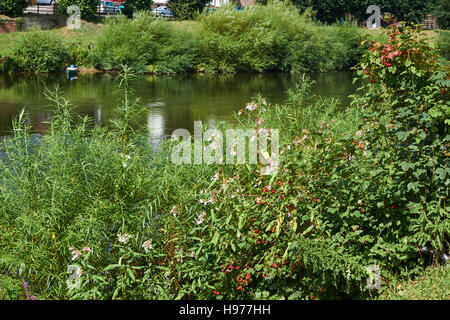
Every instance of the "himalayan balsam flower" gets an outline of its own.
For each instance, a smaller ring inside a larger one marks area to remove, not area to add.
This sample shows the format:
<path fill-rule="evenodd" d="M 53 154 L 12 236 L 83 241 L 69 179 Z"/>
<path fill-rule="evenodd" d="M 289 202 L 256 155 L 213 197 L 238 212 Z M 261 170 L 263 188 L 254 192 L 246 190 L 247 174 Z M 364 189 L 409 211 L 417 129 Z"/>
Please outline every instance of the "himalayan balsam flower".
<path fill-rule="evenodd" d="M 69 249 L 71 252 L 73 256 L 72 257 L 72 261 L 76 260 L 81 254 L 78 250 L 74 249 L 71 245 L 71 247 L 69 247 Z"/>
<path fill-rule="evenodd" d="M 252 111 L 256 110 L 257 108 L 257 104 L 249 103 L 247 103 L 246 108 L 247 110 Z"/>
<path fill-rule="evenodd" d="M 206 214 L 206 213 L 204 210 L 198 217 L 197 224 L 199 225 L 203 223 L 203 220 Z"/>
<path fill-rule="evenodd" d="M 127 233 L 123 234 L 119 233 L 117 234 L 118 238 L 118 241 L 122 243 L 126 244 L 131 237 L 131 235 Z"/>
<path fill-rule="evenodd" d="M 176 217 L 178 208 L 176 205 L 174 205 L 171 210 L 170 213 L 172 213 L 174 217 Z"/>
<path fill-rule="evenodd" d="M 143 248 L 147 250 L 152 249 L 152 239 L 148 239 L 150 240 L 145 241 L 142 245 Z"/>

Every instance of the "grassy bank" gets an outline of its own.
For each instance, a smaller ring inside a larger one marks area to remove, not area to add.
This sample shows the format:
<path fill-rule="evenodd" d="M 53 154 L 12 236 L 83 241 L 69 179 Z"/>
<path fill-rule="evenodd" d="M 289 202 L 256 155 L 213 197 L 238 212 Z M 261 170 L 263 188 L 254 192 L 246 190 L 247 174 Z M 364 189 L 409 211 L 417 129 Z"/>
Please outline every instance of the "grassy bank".
<path fill-rule="evenodd" d="M 135 116 L 146 110 L 127 88 L 132 76 L 127 68 L 122 72 L 115 117 L 100 128 L 92 119 L 78 117 L 70 112 L 70 104 L 58 90 L 48 93 L 55 110 L 47 134 L 38 141 L 31 135 L 24 114 L 18 117 L 12 137 L 0 142 L 3 159 L 0 163 L 0 293 L 7 298 L 27 298 L 24 281 L 33 296 L 40 299 L 290 299 L 373 299 L 389 293 L 390 285 L 421 274 L 428 262 L 417 249 L 428 245 L 441 252 L 449 251 L 448 186 L 448 135 L 449 95 L 448 70 L 436 62 L 437 53 L 414 29 L 390 30 L 387 43 L 372 42 L 359 65 L 358 74 L 362 86 L 349 108 L 343 111 L 333 99 L 310 100 L 312 83 L 306 76 L 291 90 L 287 105 L 273 105 L 261 97 L 255 97 L 238 113 L 234 124 L 221 123 L 215 128 L 203 128 L 204 140 L 200 149 L 214 158 L 221 155 L 219 136 L 229 128 L 250 130 L 249 143 L 264 135 L 276 141 L 276 132 L 265 129 L 279 129 L 279 166 L 261 156 L 257 163 L 244 165 L 213 163 L 206 165 L 174 164 L 181 146 L 179 141 L 168 141 L 158 153 L 148 144 L 148 131 L 134 122 Z M 367 267 L 379 265 L 381 289 L 377 291 L 367 286 Z M 77 285 L 67 285 L 68 278 L 81 280 Z M 190 145 L 185 150 L 187 158 L 194 153 Z M 243 150 L 235 149 L 225 153 L 241 155 Z M 260 154 L 269 149 L 258 144 Z M 231 139 L 234 146 L 243 144 Z M 438 297 L 448 296 L 444 290 Z M 275 174 L 261 174 L 268 170 Z"/>
<path fill-rule="evenodd" d="M 265 6 L 255 6 L 243 11 L 237 11 L 232 7 L 223 7 L 213 14 L 198 15 L 194 21 L 170 21 L 154 18 L 148 13 L 140 13 L 133 20 L 122 17 L 106 19 L 104 25 L 83 24 L 81 30 L 70 31 L 65 28 L 57 30 L 22 32 L 0 35 L 0 71 L 50 72 L 61 71 L 69 64 L 75 64 L 86 69 L 111 70 L 118 70 L 121 64 L 127 64 L 139 72 L 160 73 L 211 72 L 229 73 L 242 71 L 259 72 L 281 71 L 286 72 L 320 72 L 338 70 L 346 70 L 356 64 L 365 48 L 359 45 L 363 38 L 382 40 L 382 31 L 362 29 L 346 24 L 329 26 L 317 25 L 298 13 L 297 9 L 286 3 L 274 1 Z M 426 35 L 441 48 L 441 56 L 448 57 L 448 32 L 441 32 L 439 36 L 435 31 L 427 31 Z"/>
<path fill-rule="evenodd" d="M 104 70 L 117 70 L 122 63 L 132 66 L 135 70 L 158 73 L 205 72 L 225 72 L 252 71 L 257 72 L 280 71 L 296 72 L 341 70 L 347 69 L 356 63 L 361 55 L 359 29 L 351 25 L 331 26 L 318 26 L 309 21 L 290 5 L 282 2 L 273 2 L 266 6 L 257 6 L 238 12 L 232 6 L 222 8 L 213 14 L 198 16 L 195 21 L 178 21 L 172 22 L 153 18 L 147 13 L 139 14 L 132 20 L 121 17 L 106 20 L 105 25 L 99 26 L 87 26 L 78 31 L 59 30 L 26 32 L 12 35 L 0 35 L 1 70 L 33 71 L 30 65 L 40 66 L 39 60 L 31 56 L 32 52 L 44 52 L 58 58 L 52 66 L 43 66 L 42 71 L 54 71 L 61 70 L 70 63 L 75 63 L 79 66 Z M 21 57 L 27 49 L 30 53 L 29 62 Z M 33 44 L 31 39 L 38 37 L 42 40 Z M 51 47 L 45 43 L 57 43 Z"/>

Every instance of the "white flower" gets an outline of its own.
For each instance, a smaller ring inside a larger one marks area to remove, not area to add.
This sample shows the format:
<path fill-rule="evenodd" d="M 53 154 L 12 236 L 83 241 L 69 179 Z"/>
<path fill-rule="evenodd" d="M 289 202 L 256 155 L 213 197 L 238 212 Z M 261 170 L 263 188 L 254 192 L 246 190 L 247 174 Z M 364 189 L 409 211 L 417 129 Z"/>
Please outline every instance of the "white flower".
<path fill-rule="evenodd" d="M 198 217 L 197 224 L 199 225 L 203 223 L 203 220 L 206 214 L 206 213 L 204 210 Z"/>
<path fill-rule="evenodd" d="M 217 181 L 219 178 L 219 173 L 215 173 L 215 174 L 212 178 L 211 176 L 211 181 Z"/>
<path fill-rule="evenodd" d="M 127 163 L 123 162 L 122 165 L 125 169 L 127 167 Z"/>
<path fill-rule="evenodd" d="M 178 208 L 176 205 L 174 205 L 171 210 L 170 213 L 172 213 L 174 217 L 176 217 Z"/>
<path fill-rule="evenodd" d="M 362 135 L 362 131 L 357 131 L 356 134 L 356 136 L 361 136 Z"/>
<path fill-rule="evenodd" d="M 148 239 L 150 240 L 145 241 L 142 245 L 143 248 L 147 250 L 150 249 L 152 249 L 152 239 Z"/>
<path fill-rule="evenodd" d="M 131 235 L 127 233 L 123 234 L 119 233 L 117 234 L 118 238 L 118 241 L 122 243 L 126 244 L 131 237 Z"/>
<path fill-rule="evenodd" d="M 257 108 L 257 104 L 249 103 L 247 103 L 246 108 L 247 110 L 252 111 L 256 110 Z"/>

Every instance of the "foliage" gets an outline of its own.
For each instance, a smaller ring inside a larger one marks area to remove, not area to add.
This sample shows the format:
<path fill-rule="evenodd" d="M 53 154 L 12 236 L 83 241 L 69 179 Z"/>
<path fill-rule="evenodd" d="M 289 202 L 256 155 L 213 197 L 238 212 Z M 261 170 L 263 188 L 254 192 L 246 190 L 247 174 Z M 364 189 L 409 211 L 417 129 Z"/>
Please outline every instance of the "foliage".
<path fill-rule="evenodd" d="M 68 58 L 68 54 L 64 46 L 60 37 L 54 34 L 45 32 L 43 31 L 35 30 L 33 31 L 23 33 L 17 40 L 11 50 L 10 56 L 11 62 L 14 66 L 17 69 L 28 72 L 50 72 L 62 70 L 67 63 Z"/>
<path fill-rule="evenodd" d="M 196 13 L 201 13 L 205 7 L 210 1 L 206 0 L 168 0 L 167 5 L 175 14 L 178 18 L 182 19 L 186 19 L 193 18 Z"/>
<path fill-rule="evenodd" d="M 76 5 L 80 8 L 81 18 L 84 20 L 91 21 L 95 21 L 98 9 L 97 8 L 99 4 L 99 0 L 58 0 L 58 7 L 60 12 L 64 14 L 66 14 L 67 10 L 68 7 L 72 5 Z"/>
<path fill-rule="evenodd" d="M 164 20 L 155 18 L 145 13 L 137 13 L 132 20 L 121 17 L 113 18 L 106 21 L 106 25 L 101 35 L 96 38 L 92 55 L 93 64 L 97 67 L 103 69 L 118 69 L 121 64 L 126 64 L 140 71 L 150 71 L 158 73 L 165 73 L 188 72 L 194 69 L 199 55 L 200 45 L 195 35 L 191 36 L 187 31 L 179 30 L 175 29 L 171 24 Z M 132 38 L 129 34 L 133 34 Z"/>
<path fill-rule="evenodd" d="M 200 25 L 199 33 L 203 43 L 203 52 L 205 56 L 205 69 L 223 72 L 248 71 L 255 71 L 262 72 L 270 70 L 295 71 L 314 71 L 337 70 L 349 65 L 352 59 L 358 59 L 359 55 L 347 56 L 351 50 L 353 55 L 358 52 L 351 49 L 357 47 L 359 41 L 357 28 L 345 25 L 340 33 L 339 25 L 331 28 L 315 27 L 290 4 L 277 1 L 270 1 L 266 6 L 256 5 L 241 11 L 237 12 L 233 6 L 225 6 L 218 9 L 213 15 L 203 15 L 198 18 Z M 345 38 L 340 36 L 346 34 Z"/>
<path fill-rule="evenodd" d="M 440 29 L 449 29 L 450 27 L 450 0 L 437 0 L 437 4 L 432 12 L 434 16 L 436 16 L 438 24 Z"/>
<path fill-rule="evenodd" d="M 441 31 L 438 38 L 437 45 L 440 51 L 441 55 L 447 59 L 448 60 L 450 60 L 450 32 L 448 31 Z"/>
<path fill-rule="evenodd" d="M 126 0 L 124 7 L 122 11 L 127 17 L 131 18 L 135 12 L 145 10 L 150 10 L 153 2 L 152 0 L 128 0 L 127 2 Z"/>
<path fill-rule="evenodd" d="M 87 117 L 82 118 L 72 115 L 70 104 L 58 90 L 48 93 L 54 109 L 47 134 L 37 139 L 32 135 L 23 111 L 18 117 L 11 137 L 0 141 L 0 151 L 5 155 L 0 162 L 0 282 L 10 297 L 17 296 L 17 281 L 24 280 L 35 297 L 45 299 L 337 299 L 377 297 L 366 286 L 367 266 L 380 265 L 383 287 L 401 277 L 420 274 L 424 262 L 418 249 L 429 244 L 437 251 L 449 252 L 449 227 L 447 202 L 449 178 L 448 91 L 448 70 L 437 62 L 437 53 L 419 30 L 410 27 L 388 29 L 388 43 L 371 42 L 356 71 L 361 88 L 349 108 L 342 110 L 335 99 L 318 99 L 311 96 L 312 83 L 305 75 L 290 92 L 286 105 L 272 105 L 258 95 L 239 112 L 234 123 L 218 123 L 215 129 L 252 129 L 249 142 L 265 133 L 275 141 L 275 129 L 280 128 L 278 167 L 275 162 L 240 165 L 211 164 L 205 165 L 174 164 L 169 160 L 179 142 L 167 141 L 157 153 L 148 143 L 148 128 L 140 131 L 138 123 L 145 109 L 128 88 L 133 76 L 129 67 L 123 67 L 118 79 L 120 100 L 112 120 L 100 127 Z M 217 148 L 215 132 L 204 126 L 203 148 Z M 72 277 L 80 279 L 79 286 L 66 284 Z M 261 174 L 274 169 L 276 174 Z"/>
<path fill-rule="evenodd" d="M 322 22 L 329 23 L 333 23 L 340 20 L 344 19 L 346 13 L 346 5 L 345 0 L 292 0 L 292 3 L 297 7 L 303 12 L 308 8 L 312 8 L 314 10 L 316 19 Z"/>
<path fill-rule="evenodd" d="M 26 0 L 0 0 L 0 14 L 13 17 L 20 16 L 28 5 L 28 1 Z"/>

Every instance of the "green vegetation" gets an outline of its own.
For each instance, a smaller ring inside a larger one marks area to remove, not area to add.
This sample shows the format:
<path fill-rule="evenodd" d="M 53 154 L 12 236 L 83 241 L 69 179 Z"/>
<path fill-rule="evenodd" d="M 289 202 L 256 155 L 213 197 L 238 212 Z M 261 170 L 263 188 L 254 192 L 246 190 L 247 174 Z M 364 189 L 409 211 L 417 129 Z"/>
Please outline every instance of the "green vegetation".
<path fill-rule="evenodd" d="M 23 13 L 24 9 L 28 6 L 28 1 L 26 0 L 1 0 L 0 3 L 0 14 L 3 15 L 14 17 L 19 16 Z"/>
<path fill-rule="evenodd" d="M 433 12 L 433 15 L 435 15 L 437 19 L 438 24 L 440 29 L 449 29 L 450 27 L 450 0 L 436 0 L 437 3 Z"/>
<path fill-rule="evenodd" d="M 135 70 L 158 73 L 205 72 L 228 72 L 251 71 L 255 72 L 278 71 L 301 72 L 343 70 L 353 66 L 359 59 L 363 50 L 360 46 L 360 30 L 355 26 L 347 24 L 332 26 L 316 26 L 298 12 L 292 5 L 274 1 L 265 6 L 254 6 L 238 13 L 233 6 L 223 7 L 213 14 L 200 15 L 186 28 L 182 27 L 186 22 L 175 23 L 153 17 L 145 12 L 138 12 L 132 20 L 124 17 L 108 18 L 98 35 L 94 38 L 82 30 L 71 33 L 72 37 L 65 36 L 64 46 L 71 57 L 71 62 L 87 67 L 93 67 L 104 70 L 118 70 L 121 64 L 132 66 Z M 3 65 L 2 71 L 25 69 L 23 65 L 14 64 Z M 17 44 L 13 41 L 12 49 L 5 46 L 0 57 L 10 56 Z M 77 35 L 84 33 L 88 37 L 84 40 Z"/>
<path fill-rule="evenodd" d="M 151 8 L 151 6 L 153 2 L 152 0 L 128 0 L 127 2 L 126 0 L 124 7 L 123 12 L 127 17 L 131 18 L 135 12 L 143 10 L 143 11 L 152 9 Z"/>
<path fill-rule="evenodd" d="M 178 18 L 182 19 L 186 19 L 193 18 L 197 14 L 201 13 L 205 7 L 210 1 L 206 0 L 168 0 L 167 5 L 175 14 Z"/>
<path fill-rule="evenodd" d="M 437 43 L 437 45 L 440 51 L 442 56 L 446 58 L 448 60 L 450 60 L 450 31 L 441 31 L 438 38 Z"/>
<path fill-rule="evenodd" d="M 72 5 L 76 5 L 80 8 L 81 18 L 88 21 L 96 20 L 97 18 L 96 14 L 98 9 L 97 9 L 99 2 L 98 0 L 58 0 L 58 4 L 59 12 L 64 13 L 64 15 L 67 11 L 67 8 Z"/>
<path fill-rule="evenodd" d="M 366 13 L 367 8 L 371 5 L 378 5 L 382 12 L 388 12 L 394 14 L 397 20 L 402 21 L 407 21 L 410 23 L 421 23 L 427 14 L 432 13 L 434 1 L 412 0 L 398 0 L 394 1 L 388 0 L 379 0 L 375 2 L 368 0 L 292 0 L 295 6 L 299 8 L 303 13 L 310 7 L 315 13 L 315 18 L 319 21 L 326 23 L 333 23 L 337 21 L 345 20 L 346 14 L 351 13 L 360 21 L 366 21 L 371 14 Z"/>
<path fill-rule="evenodd" d="M 280 162 L 276 175 L 261 175 L 261 169 L 275 169 L 275 164 L 222 165 L 174 165 L 170 159 L 179 141 L 168 141 L 158 153 L 148 143 L 148 134 L 134 122 L 144 108 L 129 90 L 130 69 L 125 67 L 119 77 L 121 89 L 115 119 L 99 128 L 90 118 L 78 118 L 70 112 L 71 105 L 58 90 L 47 93 L 55 109 L 48 133 L 38 141 L 32 138 L 24 113 L 15 122 L 13 137 L 0 141 L 0 203 L 0 295 L 6 298 L 71 299 L 282 299 L 378 298 L 378 294 L 366 287 L 366 267 L 380 265 L 383 291 L 389 290 L 389 285 L 422 273 L 424 261 L 416 249 L 428 244 L 438 251 L 448 252 L 450 227 L 448 217 L 449 92 L 448 69 L 438 64 L 436 52 L 418 31 L 411 28 L 393 29 L 386 35 L 391 42 L 371 42 L 356 71 L 362 86 L 349 108 L 341 110 L 335 100 L 311 98 L 312 82 L 305 76 L 290 92 L 287 105 L 272 105 L 261 97 L 256 97 L 237 115 L 235 124 L 219 123 L 222 133 L 228 128 L 253 129 L 256 139 L 265 128 L 280 129 Z M 79 288 L 65 285 L 71 273 L 78 274 L 81 280 Z M 448 286 L 440 285 L 439 297 L 448 296 Z M 215 148 L 213 142 L 204 141 L 204 148 Z M 23 280 L 31 292 L 25 294 Z M 272 140 L 275 133 L 267 131 Z"/>
<path fill-rule="evenodd" d="M 450 300 L 450 268 L 446 266 L 429 267 L 420 275 L 404 283 L 395 284 L 390 286 L 389 290 L 384 293 L 381 297 L 382 299 L 391 300 Z"/>
<path fill-rule="evenodd" d="M 10 52 L 9 58 L 11 66 L 17 66 L 22 70 L 28 72 L 50 72 L 62 70 L 67 64 L 69 57 L 67 49 L 63 44 L 61 38 L 51 33 L 47 33 L 40 31 L 29 31 L 21 34 L 19 38 L 16 41 L 14 46 Z"/>

